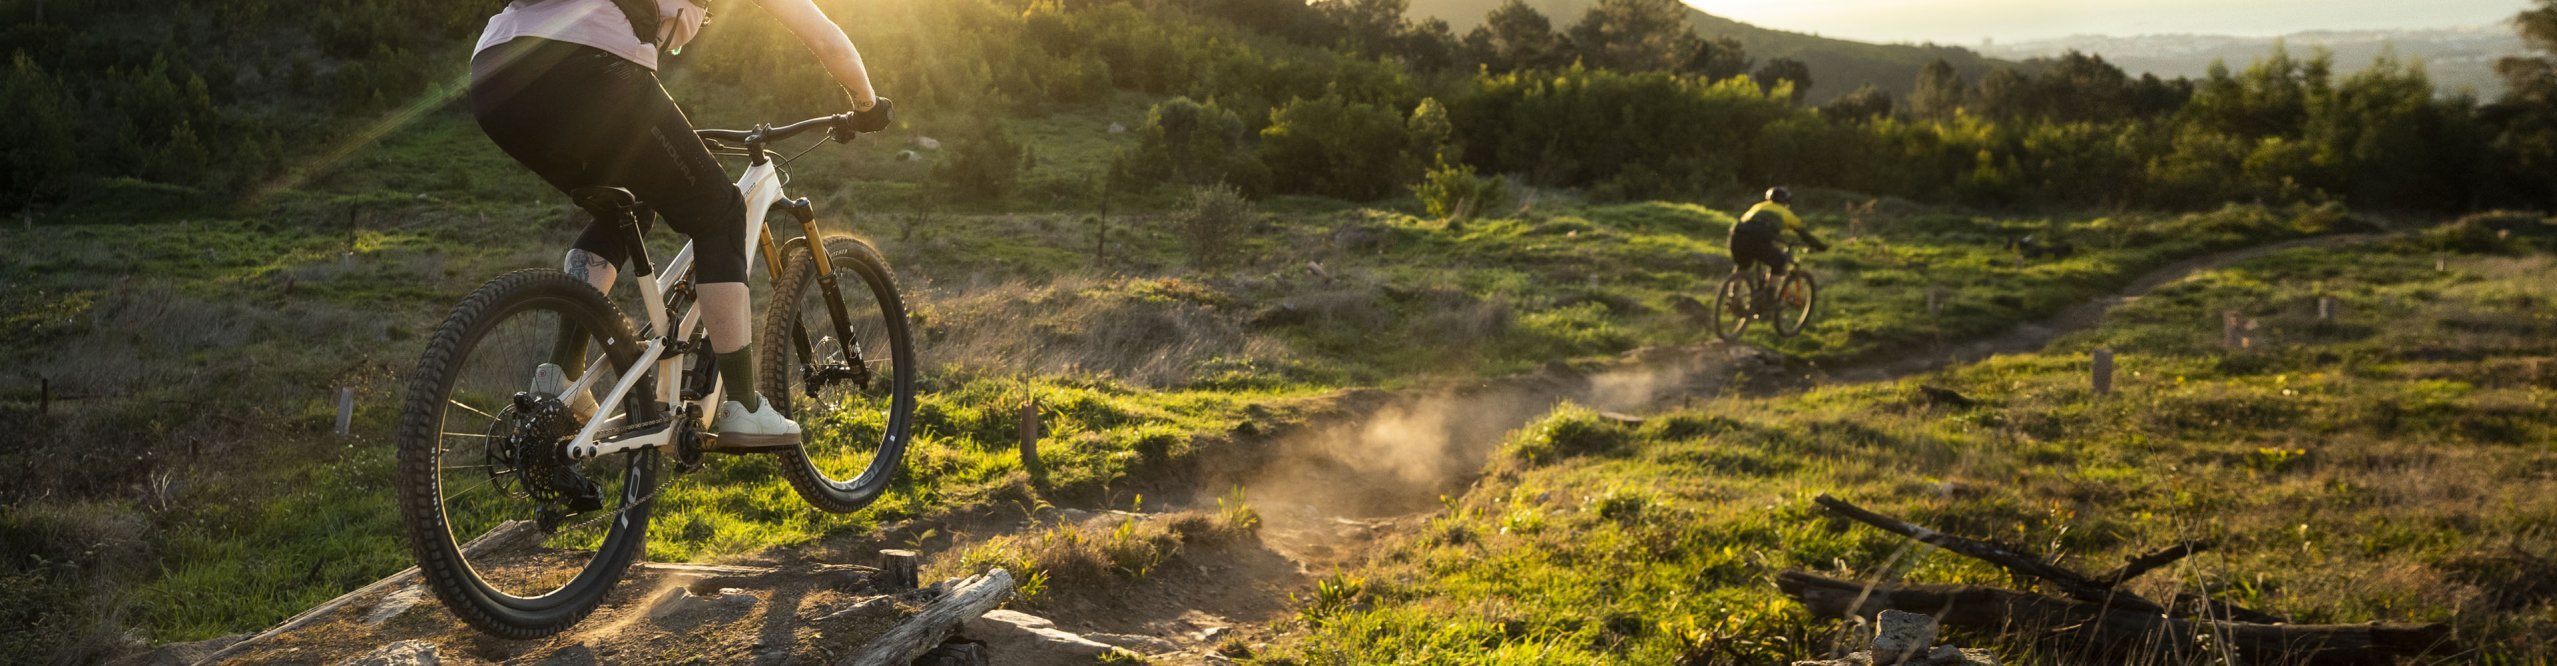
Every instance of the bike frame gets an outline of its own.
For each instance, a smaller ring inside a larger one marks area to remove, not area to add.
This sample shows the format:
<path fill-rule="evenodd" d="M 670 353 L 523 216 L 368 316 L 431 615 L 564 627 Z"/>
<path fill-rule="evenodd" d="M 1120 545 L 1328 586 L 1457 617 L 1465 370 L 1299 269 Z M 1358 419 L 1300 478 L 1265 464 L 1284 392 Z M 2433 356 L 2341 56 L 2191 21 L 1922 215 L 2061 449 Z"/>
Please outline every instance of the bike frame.
<path fill-rule="evenodd" d="M 657 400 L 667 406 L 685 405 L 681 398 L 687 370 L 683 354 L 668 354 L 675 344 L 690 339 L 701 324 L 701 306 L 696 301 L 675 327 L 668 327 L 670 315 L 665 295 L 689 275 L 694 258 L 694 243 L 687 242 L 662 270 L 638 280 L 650 330 L 665 332 L 647 342 L 633 368 L 655 366 L 654 372 L 630 373 L 622 377 L 599 405 L 623 405 L 642 379 L 652 374 L 658 379 Z M 760 154 L 735 184 L 746 200 L 746 234 L 757 239 L 769 272 L 780 271 L 780 251 L 766 223 L 774 206 L 787 200 L 783 193 L 778 162 Z M 665 447 L 673 444 L 679 420 L 647 432 L 598 441 L 609 410 L 599 410 L 567 445 L 570 457 L 580 460 L 638 449 Z M 727 386 L 717 386 L 689 405 L 703 415 L 702 428 L 714 423 Z M 589 390 L 599 373 L 590 370 L 604 361 L 599 357 L 563 395 Z M 812 215 L 802 215 L 802 223 L 810 238 L 819 238 Z M 756 252 L 747 257 L 749 271 L 754 266 Z M 686 410 L 678 410 L 672 418 L 687 418 Z"/>

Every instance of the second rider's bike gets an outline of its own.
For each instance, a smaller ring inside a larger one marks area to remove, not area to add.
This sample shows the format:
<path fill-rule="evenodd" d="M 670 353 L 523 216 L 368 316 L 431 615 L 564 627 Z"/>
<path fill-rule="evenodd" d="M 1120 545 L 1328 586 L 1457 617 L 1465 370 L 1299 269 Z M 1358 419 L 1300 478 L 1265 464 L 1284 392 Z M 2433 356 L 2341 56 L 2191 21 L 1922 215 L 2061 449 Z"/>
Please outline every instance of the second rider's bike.
<path fill-rule="evenodd" d="M 519 639 L 555 634 L 587 617 L 645 549 L 651 509 L 673 475 L 698 469 L 717 448 L 713 420 L 730 391 L 757 390 L 804 427 L 801 446 L 755 453 L 778 456 L 784 476 L 801 497 L 825 511 L 856 512 L 880 496 L 900 466 L 914 407 L 915 350 L 893 274 L 877 250 L 859 239 L 824 232 L 809 201 L 783 195 L 787 159 L 767 147 L 818 129 L 839 143 L 855 137 L 853 113 L 776 126 L 698 132 L 715 152 L 749 161 L 737 185 L 748 204 L 746 233 L 772 280 L 759 329 L 761 387 L 721 387 L 694 295 L 693 248 L 689 243 L 660 267 L 647 254 L 638 212 L 645 204 L 619 188 L 582 188 L 571 193 L 577 205 L 626 234 L 642 317 L 636 326 L 624 310 L 582 280 L 550 268 L 514 271 L 483 284 L 456 307 L 432 336 L 409 383 L 398 426 L 397 499 L 411 550 L 431 590 L 462 620 L 490 634 Z M 801 236 L 778 242 L 767 221 L 796 222 Z"/>
<path fill-rule="evenodd" d="M 1815 277 L 1799 263 L 1799 249 L 1784 243 L 1787 266 L 1780 284 L 1769 284 L 1773 270 L 1763 265 L 1733 272 L 1718 289 L 1712 312 L 1712 327 L 1718 337 L 1725 342 L 1736 342 L 1752 321 L 1770 319 L 1781 337 L 1790 337 L 1800 332 L 1812 318 L 1817 301 L 1817 287 Z"/>

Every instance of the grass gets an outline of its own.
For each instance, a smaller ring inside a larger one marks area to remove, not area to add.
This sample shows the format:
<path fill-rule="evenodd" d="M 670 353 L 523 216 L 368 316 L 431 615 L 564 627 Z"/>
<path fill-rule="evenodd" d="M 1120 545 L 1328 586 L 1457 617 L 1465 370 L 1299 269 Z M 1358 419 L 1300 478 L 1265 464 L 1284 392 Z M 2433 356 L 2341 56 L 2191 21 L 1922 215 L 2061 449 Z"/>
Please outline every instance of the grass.
<path fill-rule="evenodd" d="M 1456 227 L 1411 215 L 1409 201 L 1366 207 L 1304 197 L 1267 200 L 1238 237 L 1238 262 L 1204 271 L 1190 266 L 1166 209 L 1178 192 L 1114 200 L 1105 226 L 1090 221 L 1100 202 L 1075 189 L 1129 139 L 1100 128 L 1140 124 L 1149 99 L 1128 96 L 1099 107 L 1010 122 L 1040 160 L 1014 198 L 934 210 L 916 203 L 935 151 L 908 163 L 909 132 L 815 153 L 797 167 L 792 192 L 815 199 L 830 226 L 872 237 L 897 266 L 924 335 L 927 387 L 909 473 L 875 509 L 847 518 L 810 513 L 759 459 L 721 462 L 664 498 L 651 557 L 710 560 L 1034 494 L 1084 498 L 1288 416 L 1289 405 L 1329 390 L 1504 374 L 1652 345 L 1692 344 L 1707 337 L 1679 308 L 1721 279 L 1726 207 L 1664 202 L 1588 206 L 1563 193 L 1528 192 L 1521 207 Z M 582 222 L 562 200 L 487 144 L 466 116 L 436 111 L 294 184 L 230 206 L 62 210 L 31 231 L 0 224 L 0 365 L 20 370 L 0 377 L 0 465 L 22 470 L 0 518 L 16 534 L 0 552 L 0 574 L 39 590 L 77 591 L 90 605 L 54 608 L 36 594 L 0 610 L 13 626 L 102 626 L 98 631 L 23 633 L 22 651 L 78 659 L 117 649 L 126 625 L 157 642 L 252 630 L 406 565 L 386 495 L 394 405 L 423 333 L 480 280 L 517 267 L 552 265 Z M 2197 253 L 2301 233 L 2328 212 L 2240 207 L 2206 214 L 2014 219 L 1926 209 L 1850 220 L 1835 203 L 1804 207 L 1831 238 L 1857 227 L 1838 253 L 1815 258 L 1835 306 L 1808 336 L 1775 344 L 1809 363 L 1852 362 L 1934 339 L 1992 331 L 2108 289 L 2155 265 Z M 1011 457 L 1013 405 L 1032 393 L 1053 408 L 1044 478 L 1033 478 Z M 2070 261 L 2015 267 L 1996 246 L 2007 236 L 2056 229 L 2090 249 Z M 112 562 L 75 568 L 93 533 L 131 535 Z M 355 437 L 328 434 L 339 387 L 356 389 Z M 769 121 L 717 100 L 697 110 L 707 126 Z M 1907 315 L 1928 288 L 1955 291 L 1941 320 Z M 657 233 L 662 257 L 680 240 Z"/>
<path fill-rule="evenodd" d="M 2549 254 L 2458 254 L 2434 271 L 2441 246 L 2407 239 L 2365 249 L 2288 251 L 2194 277 L 2116 311 L 2101 327 L 2062 338 L 2045 350 L 1899 381 L 1819 388 L 1798 396 L 1734 399 L 1672 412 L 1633 426 L 1570 408 L 1517 433 L 1486 478 L 1425 530 L 1326 584 L 1302 614 L 1302 633 L 1270 654 L 1272 663 L 1759 663 L 1820 656 L 1836 647 L 1834 622 L 1808 617 L 1769 584 L 1784 569 L 1917 581 L 2009 585 L 2003 572 L 1822 515 L 1808 498 L 1823 491 L 1945 531 L 2013 543 L 2091 572 L 2180 539 L 2213 538 L 2221 547 L 2136 584 L 2151 599 L 2200 590 L 2305 622 L 2443 622 L 2455 627 L 2458 646 L 2433 660 L 2463 663 L 2547 663 L 2557 604 L 2543 580 L 2557 545 L 2556 464 L 2557 344 Z M 2030 663 L 2076 661 L 2070 650 L 2033 646 L 2018 636 L 1956 636 Z M 2099 345 L 2116 351 L 2122 372 L 2113 395 L 2097 397 L 2086 387 L 2086 353 Z M 2234 308 L 2261 323 L 2247 349 L 2220 348 L 2217 313 Z M 1980 401 L 1971 408 L 1936 406 L 1918 394 L 1920 384 L 1955 390 Z M 2324 322 L 2313 315 L 2318 296 L 2342 298 L 2344 317 Z"/>

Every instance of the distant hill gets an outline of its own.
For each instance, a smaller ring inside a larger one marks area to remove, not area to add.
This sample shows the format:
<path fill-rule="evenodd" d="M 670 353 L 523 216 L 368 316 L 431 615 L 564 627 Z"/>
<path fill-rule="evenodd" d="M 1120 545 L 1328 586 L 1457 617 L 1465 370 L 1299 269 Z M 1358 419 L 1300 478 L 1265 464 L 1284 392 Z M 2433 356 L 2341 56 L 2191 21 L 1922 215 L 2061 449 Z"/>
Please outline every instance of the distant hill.
<path fill-rule="evenodd" d="M 1809 65 L 1814 83 L 1807 95 L 1814 104 L 1838 97 L 1869 83 L 1902 96 L 1910 92 L 1919 69 L 1940 57 L 1952 64 L 1967 78 L 1975 81 L 1996 67 L 2022 65 L 1989 58 L 1966 48 L 1938 45 L 1874 44 L 1764 28 L 1690 9 L 1689 21 L 1703 37 L 1729 36 L 1742 43 L 1750 56 L 1762 63 L 1771 58 L 1793 58 Z M 1411 0 L 1409 14 L 1416 18 L 1436 17 L 1448 21 L 1460 36 L 1477 25 L 1502 0 Z M 1525 0 L 1528 5 L 1547 15 L 1559 32 L 1578 22 L 1596 0 Z"/>
<path fill-rule="evenodd" d="M 2080 36 L 1983 46 L 1981 51 L 1996 57 L 2019 59 L 2054 56 L 2071 49 L 2098 54 L 2129 72 L 2151 72 L 2163 77 L 2202 77 L 2213 60 L 2223 60 L 2235 71 L 2269 53 L 2278 39 L 2295 55 L 2304 56 L 2320 46 L 2333 52 L 2339 76 L 2367 67 L 2377 55 L 2392 49 L 2401 58 L 2423 61 L 2437 89 L 2447 94 L 2470 89 L 2486 100 L 2502 94 L 2504 84 L 2493 73 L 2493 64 L 2502 57 L 2522 54 L 2525 48 L 2510 28 L 2498 25 L 2446 29 L 2303 32 L 2276 38 L 2206 35 Z"/>

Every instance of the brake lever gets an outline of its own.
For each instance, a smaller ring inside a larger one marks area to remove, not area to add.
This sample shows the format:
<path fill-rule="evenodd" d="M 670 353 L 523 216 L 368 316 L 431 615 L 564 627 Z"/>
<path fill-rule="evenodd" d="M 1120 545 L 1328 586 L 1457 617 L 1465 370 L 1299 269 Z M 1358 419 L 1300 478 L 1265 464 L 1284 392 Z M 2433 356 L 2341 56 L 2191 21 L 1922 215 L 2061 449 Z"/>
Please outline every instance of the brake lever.
<path fill-rule="evenodd" d="M 828 134 L 830 139 L 839 144 L 848 143 L 858 137 L 860 133 L 851 129 L 850 125 L 854 113 L 843 113 L 832 116 L 834 122 L 828 126 Z"/>

